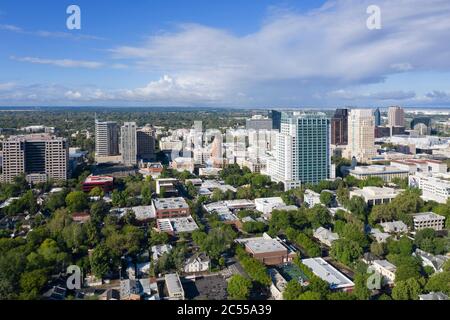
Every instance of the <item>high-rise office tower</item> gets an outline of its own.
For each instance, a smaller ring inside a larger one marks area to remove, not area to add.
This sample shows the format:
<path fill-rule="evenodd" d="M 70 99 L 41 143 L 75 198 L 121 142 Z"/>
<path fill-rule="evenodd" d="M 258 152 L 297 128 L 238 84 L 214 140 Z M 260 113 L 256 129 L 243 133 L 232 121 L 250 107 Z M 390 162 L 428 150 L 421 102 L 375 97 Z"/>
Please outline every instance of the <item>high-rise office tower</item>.
<path fill-rule="evenodd" d="M 37 183 L 46 182 L 50 180 L 61 181 L 67 180 L 68 164 L 68 156 L 69 148 L 67 139 L 57 137 L 47 134 L 34 134 L 30 135 L 12 136 L 3 142 L 3 168 L 2 181 L 8 183 L 13 182 L 15 177 L 25 174 L 27 180 L 31 183 Z"/>
<path fill-rule="evenodd" d="M 405 116 L 404 109 L 400 107 L 396 106 L 392 107 L 389 107 L 388 114 L 388 123 L 389 127 L 401 127 L 405 126 Z"/>
<path fill-rule="evenodd" d="M 281 125 L 281 116 L 282 112 L 276 110 L 272 110 L 270 113 L 270 116 L 272 120 L 272 127 L 275 131 L 276 130 L 280 131 Z"/>
<path fill-rule="evenodd" d="M 347 145 L 348 141 L 348 109 L 337 109 L 331 121 L 331 145 Z"/>
<path fill-rule="evenodd" d="M 277 135 L 277 146 L 274 159 L 267 160 L 267 173 L 271 176 L 274 181 L 283 183 L 286 191 L 298 187 L 305 183 L 316 183 L 322 180 L 329 179 L 331 174 L 330 133 L 330 120 L 322 113 L 288 113 L 282 112 L 280 131 Z"/>
<path fill-rule="evenodd" d="M 374 112 L 375 122 L 375 126 L 381 126 L 381 113 L 378 107 Z"/>
<path fill-rule="evenodd" d="M 95 123 L 95 142 L 96 158 L 101 157 L 108 157 L 115 156 L 119 155 L 119 128 L 116 122 L 103 122 L 96 120 Z"/>
<path fill-rule="evenodd" d="M 145 126 L 145 127 L 138 129 L 136 134 L 137 136 L 137 158 L 146 161 L 153 161 L 155 158 L 155 151 L 156 133 L 153 127 L 149 125 Z"/>
<path fill-rule="evenodd" d="M 136 122 L 125 122 L 121 129 L 121 145 L 122 163 L 127 166 L 133 166 L 137 165 L 137 127 Z"/>
<path fill-rule="evenodd" d="M 350 113 L 348 121 L 348 145 L 343 155 L 349 159 L 355 157 L 357 161 L 364 162 L 369 160 L 377 154 L 377 149 L 375 146 L 375 122 L 373 112 L 371 109 L 352 109 Z"/>

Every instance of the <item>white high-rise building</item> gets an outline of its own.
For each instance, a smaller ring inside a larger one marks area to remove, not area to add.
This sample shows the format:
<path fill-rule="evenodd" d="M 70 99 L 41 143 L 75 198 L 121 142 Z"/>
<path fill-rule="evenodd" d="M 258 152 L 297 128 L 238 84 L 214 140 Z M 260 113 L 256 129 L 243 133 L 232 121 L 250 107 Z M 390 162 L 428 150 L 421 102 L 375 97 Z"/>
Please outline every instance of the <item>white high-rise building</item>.
<path fill-rule="evenodd" d="M 281 118 L 281 128 L 277 136 L 276 150 L 274 159 L 268 159 L 266 173 L 271 176 L 272 180 L 278 182 L 282 182 L 287 190 L 299 187 L 305 183 L 316 183 L 330 178 L 331 174 L 330 133 L 330 120 L 322 113 L 314 113 L 310 114 L 300 113 L 287 113 L 283 112 Z"/>
<path fill-rule="evenodd" d="M 125 122 L 121 129 L 121 145 L 122 161 L 124 165 L 131 166 L 137 165 L 137 126 L 135 122 Z"/>
<path fill-rule="evenodd" d="M 345 158 L 352 159 L 354 156 L 358 162 L 366 162 L 377 155 L 377 149 L 375 145 L 375 121 L 372 109 L 354 109 L 350 111 L 348 122 L 348 144 L 343 154 Z"/>

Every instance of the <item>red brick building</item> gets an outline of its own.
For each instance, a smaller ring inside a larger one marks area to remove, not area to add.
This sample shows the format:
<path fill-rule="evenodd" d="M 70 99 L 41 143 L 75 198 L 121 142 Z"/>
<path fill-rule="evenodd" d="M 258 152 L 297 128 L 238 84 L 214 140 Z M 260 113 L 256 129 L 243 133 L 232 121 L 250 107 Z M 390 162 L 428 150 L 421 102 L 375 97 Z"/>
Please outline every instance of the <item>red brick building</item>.
<path fill-rule="evenodd" d="M 104 192 L 111 192 L 113 191 L 114 183 L 114 178 L 109 176 L 88 176 L 83 184 L 82 188 L 84 192 L 88 193 L 93 189 L 97 187 L 101 188 Z"/>

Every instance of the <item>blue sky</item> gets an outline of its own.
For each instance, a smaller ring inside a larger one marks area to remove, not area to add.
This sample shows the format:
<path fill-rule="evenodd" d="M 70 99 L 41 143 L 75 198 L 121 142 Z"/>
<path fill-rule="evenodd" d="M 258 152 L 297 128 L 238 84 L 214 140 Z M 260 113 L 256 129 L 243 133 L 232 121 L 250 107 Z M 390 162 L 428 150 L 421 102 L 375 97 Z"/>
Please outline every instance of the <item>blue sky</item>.
<path fill-rule="evenodd" d="M 0 4 L 0 106 L 45 105 L 164 106 L 296 107 L 336 107 L 345 105 L 383 107 L 395 104 L 414 107 L 450 107 L 450 3 L 446 0 L 403 0 L 399 1 L 377 0 L 290 1 L 246 0 L 209 1 L 205 0 L 138 0 L 134 1 L 78 0 L 43 0 L 37 1 L 3 0 Z M 71 4 L 80 5 L 82 29 L 73 31 L 66 28 L 66 8 Z M 381 7 L 382 30 L 368 30 L 366 7 L 372 3 Z"/>

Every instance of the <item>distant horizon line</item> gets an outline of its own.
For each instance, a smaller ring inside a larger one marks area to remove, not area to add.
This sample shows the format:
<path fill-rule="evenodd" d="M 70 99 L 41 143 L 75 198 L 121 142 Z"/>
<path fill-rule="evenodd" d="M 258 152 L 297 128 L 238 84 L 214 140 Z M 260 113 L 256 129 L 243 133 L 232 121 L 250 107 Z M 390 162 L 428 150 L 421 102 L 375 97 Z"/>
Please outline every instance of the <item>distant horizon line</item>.
<path fill-rule="evenodd" d="M 131 109 L 166 109 L 171 110 L 175 109 L 208 110 L 227 110 L 227 109 L 235 111 L 242 110 L 240 111 L 263 110 L 291 110 L 295 109 L 310 110 L 325 110 L 348 109 L 387 109 L 392 106 L 399 106 L 405 109 L 421 111 L 419 109 L 434 110 L 450 110 L 450 106 L 404 106 L 392 104 L 388 106 L 382 107 L 358 106 L 347 106 L 325 107 L 302 106 L 296 107 L 270 107 L 266 106 L 256 107 L 246 107 L 236 106 L 232 107 L 218 106 L 94 106 L 96 105 L 90 106 L 0 106 L 0 111 L 23 111 L 47 109 L 125 109 L 123 108 Z"/>

